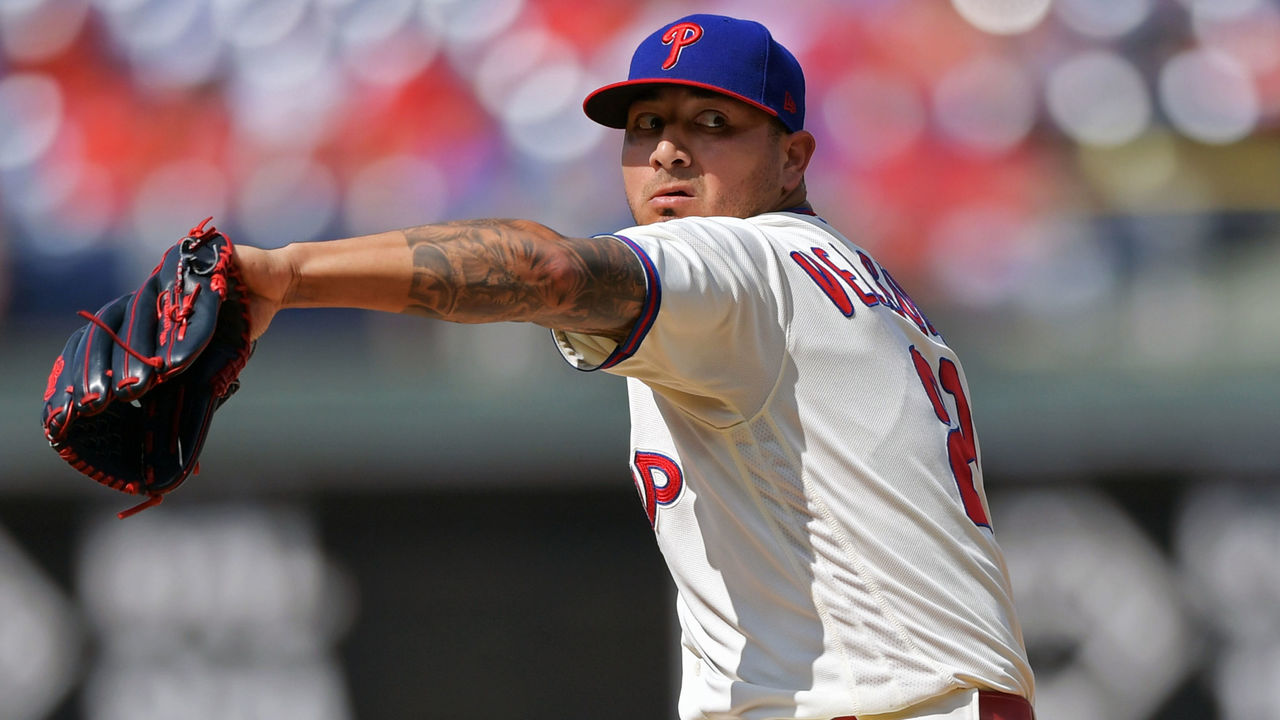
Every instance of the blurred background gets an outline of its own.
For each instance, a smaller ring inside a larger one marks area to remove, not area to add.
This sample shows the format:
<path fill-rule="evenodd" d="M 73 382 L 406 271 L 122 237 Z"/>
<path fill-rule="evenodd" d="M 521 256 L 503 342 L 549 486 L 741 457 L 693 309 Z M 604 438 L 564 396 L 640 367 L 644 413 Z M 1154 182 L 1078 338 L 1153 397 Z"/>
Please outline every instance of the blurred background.
<path fill-rule="evenodd" d="M 38 427 L 39 391 L 77 316 L 135 287 L 167 246 L 208 214 L 236 241 L 267 247 L 465 217 L 530 217 L 571 235 L 606 232 L 630 225 L 616 168 L 619 137 L 580 114 L 585 92 L 623 77 L 634 44 L 662 23 L 696 10 L 759 18 L 803 61 L 809 79 L 808 122 L 820 145 L 808 182 L 818 212 L 889 265 L 965 360 L 997 536 L 1005 548 L 1035 669 L 1042 720 L 1280 719 L 1280 300 L 1280 0 L 767 0 L 693 3 L 620 0 L 0 0 L 0 617 L 0 717 L 6 720 L 453 717 L 674 717 L 672 589 L 628 475 L 626 405 L 621 380 L 569 370 L 542 329 L 510 325 L 459 327 L 391 315 L 303 310 L 277 318 L 208 441 L 201 474 L 160 507 L 118 522 L 128 499 L 84 479 L 49 451 Z"/>

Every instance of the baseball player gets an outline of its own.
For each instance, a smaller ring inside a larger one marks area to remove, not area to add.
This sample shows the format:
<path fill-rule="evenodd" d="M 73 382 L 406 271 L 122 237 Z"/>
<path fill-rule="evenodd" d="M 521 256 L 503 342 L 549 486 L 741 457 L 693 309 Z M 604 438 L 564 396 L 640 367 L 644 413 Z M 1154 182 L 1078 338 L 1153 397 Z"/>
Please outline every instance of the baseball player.
<path fill-rule="evenodd" d="M 681 718 L 947 718 L 955 720 L 1032 720 L 1033 682 L 986 499 L 968 386 L 956 355 L 892 273 L 816 214 L 806 199 L 805 175 L 816 141 L 804 128 L 805 83 L 798 61 L 759 23 L 713 15 L 691 15 L 654 31 L 636 49 L 627 80 L 591 92 L 583 106 L 591 120 L 623 131 L 621 161 L 626 196 L 637 226 L 591 238 L 570 238 L 532 221 L 486 220 L 449 223 L 267 251 L 239 245 L 235 257 L 251 297 L 251 333 L 260 336 L 281 308 L 339 306 L 414 313 L 457 322 L 527 321 L 547 326 L 565 360 L 578 369 L 627 377 L 632 426 L 629 462 L 641 501 L 678 589 L 683 675 L 678 711 Z"/>

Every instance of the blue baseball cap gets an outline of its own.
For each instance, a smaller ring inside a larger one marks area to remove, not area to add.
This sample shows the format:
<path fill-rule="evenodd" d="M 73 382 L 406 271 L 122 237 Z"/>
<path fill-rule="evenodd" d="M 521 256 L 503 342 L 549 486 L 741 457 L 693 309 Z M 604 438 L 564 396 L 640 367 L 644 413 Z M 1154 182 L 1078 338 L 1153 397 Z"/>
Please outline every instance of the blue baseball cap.
<path fill-rule="evenodd" d="M 587 96 L 582 107 L 589 118 L 607 127 L 625 128 L 630 103 L 646 89 L 656 85 L 682 85 L 709 90 L 738 99 L 777 117 L 792 132 L 803 129 L 805 84 L 802 69 L 793 55 L 774 39 L 768 29 L 758 22 L 708 14 L 693 14 L 669 24 L 645 38 L 633 54 L 628 80 L 601 87 Z"/>

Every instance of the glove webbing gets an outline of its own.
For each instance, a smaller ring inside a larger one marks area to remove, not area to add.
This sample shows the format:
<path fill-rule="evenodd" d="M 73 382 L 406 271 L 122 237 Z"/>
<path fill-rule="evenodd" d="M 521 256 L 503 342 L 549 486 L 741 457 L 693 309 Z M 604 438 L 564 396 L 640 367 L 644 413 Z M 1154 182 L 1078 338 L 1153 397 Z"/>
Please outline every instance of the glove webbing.
<path fill-rule="evenodd" d="M 81 309 L 78 314 L 88 320 L 108 335 L 117 346 L 136 359 L 154 368 L 159 368 L 163 363 L 163 359 L 157 356 L 148 357 L 137 351 L 120 338 L 116 332 L 98 317 Z M 133 507 L 117 513 L 117 518 L 124 519 L 161 503 L 163 499 L 163 493 L 151 492 L 145 501 Z M 115 488 L 128 492 L 136 492 L 135 488 L 126 486 Z M 197 462 L 195 473 L 199 473 L 199 466 Z"/>

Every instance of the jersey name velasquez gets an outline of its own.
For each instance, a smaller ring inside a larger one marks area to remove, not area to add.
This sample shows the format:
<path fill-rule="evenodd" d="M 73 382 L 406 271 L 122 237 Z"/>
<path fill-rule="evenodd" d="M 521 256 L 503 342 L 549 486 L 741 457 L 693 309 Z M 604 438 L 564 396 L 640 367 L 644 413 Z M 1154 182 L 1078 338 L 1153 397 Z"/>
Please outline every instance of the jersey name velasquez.
<path fill-rule="evenodd" d="M 632 435 L 631 463 L 636 485 L 677 588 L 683 650 L 681 718 L 779 718 L 877 714 L 895 711 L 958 688 L 978 686 L 1032 697 L 1033 681 L 1015 614 L 1004 561 L 992 535 L 966 381 L 957 358 L 903 288 L 874 259 L 819 219 L 785 211 L 747 219 L 689 218 L 633 228 L 615 234 L 634 249 L 649 275 L 648 302 L 632 336 L 619 345 L 597 337 L 554 332 L 564 358 L 582 370 L 602 369 L 628 377 Z"/>

